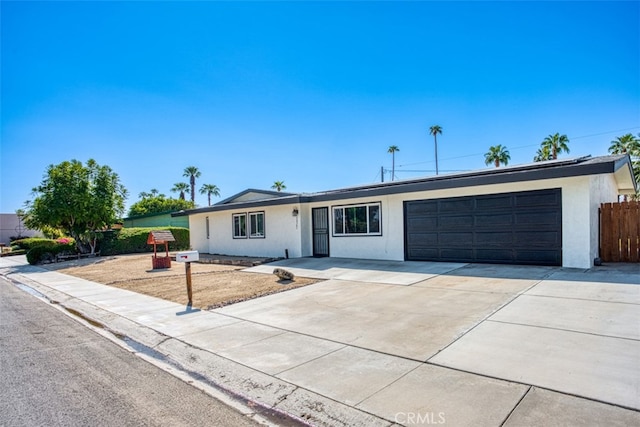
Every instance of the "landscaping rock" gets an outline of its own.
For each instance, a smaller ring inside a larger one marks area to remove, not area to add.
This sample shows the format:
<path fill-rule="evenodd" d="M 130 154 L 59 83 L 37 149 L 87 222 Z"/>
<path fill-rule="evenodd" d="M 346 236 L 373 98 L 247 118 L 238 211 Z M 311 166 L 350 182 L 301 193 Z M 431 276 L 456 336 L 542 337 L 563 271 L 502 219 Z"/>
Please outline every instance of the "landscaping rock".
<path fill-rule="evenodd" d="M 275 268 L 273 272 L 280 280 L 284 280 L 293 281 L 295 277 L 294 274 L 286 270 L 279 268 Z"/>

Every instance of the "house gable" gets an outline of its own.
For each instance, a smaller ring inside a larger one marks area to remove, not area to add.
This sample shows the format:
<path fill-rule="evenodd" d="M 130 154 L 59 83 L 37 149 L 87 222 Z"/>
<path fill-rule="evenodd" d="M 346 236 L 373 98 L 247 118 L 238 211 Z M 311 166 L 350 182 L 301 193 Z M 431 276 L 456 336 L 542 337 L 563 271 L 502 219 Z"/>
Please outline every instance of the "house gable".
<path fill-rule="evenodd" d="M 269 199 L 277 198 L 295 195 L 292 193 L 286 193 L 274 191 L 253 189 L 247 189 L 215 204 L 215 206 L 221 205 L 225 205 L 234 203 L 247 202 Z"/>

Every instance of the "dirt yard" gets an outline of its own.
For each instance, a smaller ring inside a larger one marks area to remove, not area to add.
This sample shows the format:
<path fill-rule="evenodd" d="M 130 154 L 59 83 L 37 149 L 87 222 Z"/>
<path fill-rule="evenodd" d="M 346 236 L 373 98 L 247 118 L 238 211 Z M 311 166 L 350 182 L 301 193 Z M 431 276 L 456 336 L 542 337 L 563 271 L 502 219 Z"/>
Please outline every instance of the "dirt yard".
<path fill-rule="evenodd" d="M 168 300 L 186 305 L 188 301 L 186 286 L 185 265 L 174 261 L 170 269 L 152 270 L 151 254 L 111 256 L 68 261 L 41 266 L 62 273 L 108 285 Z M 244 272 L 242 267 L 228 265 L 191 263 L 193 299 L 193 307 L 209 309 L 295 288 L 318 282 L 318 280 L 298 277 L 293 281 L 281 281 L 274 275 Z"/>

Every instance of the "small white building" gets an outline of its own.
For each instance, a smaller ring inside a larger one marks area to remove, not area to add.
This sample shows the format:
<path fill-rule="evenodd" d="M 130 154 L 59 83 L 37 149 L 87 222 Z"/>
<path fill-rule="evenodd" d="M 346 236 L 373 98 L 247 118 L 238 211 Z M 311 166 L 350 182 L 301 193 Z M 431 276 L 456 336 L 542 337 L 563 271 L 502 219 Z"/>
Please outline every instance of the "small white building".
<path fill-rule="evenodd" d="M 13 237 L 41 237 L 42 233 L 36 230 L 32 230 L 25 227 L 18 215 L 14 213 L 5 213 L 0 215 L 0 244 L 9 245 Z"/>
<path fill-rule="evenodd" d="M 628 155 L 616 155 L 551 161 L 355 187 L 310 194 L 296 194 L 248 189 L 213 206 L 180 212 L 172 216 L 188 216 L 192 248 L 203 253 L 246 256 L 277 257 L 297 257 L 322 256 L 390 260 L 440 261 L 546 265 L 582 268 L 590 268 L 599 251 L 599 208 L 601 203 L 618 201 L 618 194 L 636 193 L 636 184 Z"/>

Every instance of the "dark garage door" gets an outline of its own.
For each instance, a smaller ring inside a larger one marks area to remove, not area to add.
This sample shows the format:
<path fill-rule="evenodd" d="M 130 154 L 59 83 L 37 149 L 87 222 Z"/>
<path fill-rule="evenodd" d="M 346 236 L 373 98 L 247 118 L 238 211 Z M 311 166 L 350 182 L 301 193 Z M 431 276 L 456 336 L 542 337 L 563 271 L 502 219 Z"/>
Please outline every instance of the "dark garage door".
<path fill-rule="evenodd" d="M 562 265 L 561 202 L 561 189 L 545 190 L 404 202 L 405 234 L 405 256 L 406 260 L 474 262 L 549 265 Z"/>

